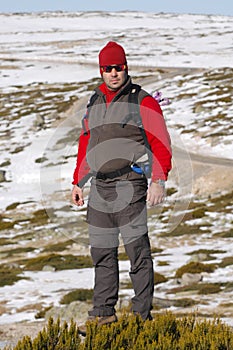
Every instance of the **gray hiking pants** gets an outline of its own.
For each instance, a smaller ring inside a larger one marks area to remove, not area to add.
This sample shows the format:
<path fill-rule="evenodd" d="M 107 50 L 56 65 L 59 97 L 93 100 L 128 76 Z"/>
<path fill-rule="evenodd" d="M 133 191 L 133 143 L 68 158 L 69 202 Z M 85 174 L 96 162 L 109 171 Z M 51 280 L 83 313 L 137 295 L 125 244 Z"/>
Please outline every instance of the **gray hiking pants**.
<path fill-rule="evenodd" d="M 119 240 L 119 233 L 121 233 L 125 249 L 130 261 L 131 266 L 130 275 L 134 289 L 135 295 L 132 299 L 132 312 L 140 314 L 143 319 L 151 318 L 150 311 L 152 308 L 152 303 L 154 287 L 154 276 L 150 245 L 148 234 L 147 223 L 146 201 L 147 183 L 145 179 L 141 178 L 130 182 L 125 180 L 121 181 L 108 183 L 94 180 L 91 186 L 88 208 L 87 220 L 89 224 L 89 230 L 91 249 L 91 254 L 95 270 L 95 279 L 93 303 L 93 308 L 89 313 L 90 316 L 109 316 L 115 314 L 115 306 L 118 300 L 119 282 L 118 252 Z"/>

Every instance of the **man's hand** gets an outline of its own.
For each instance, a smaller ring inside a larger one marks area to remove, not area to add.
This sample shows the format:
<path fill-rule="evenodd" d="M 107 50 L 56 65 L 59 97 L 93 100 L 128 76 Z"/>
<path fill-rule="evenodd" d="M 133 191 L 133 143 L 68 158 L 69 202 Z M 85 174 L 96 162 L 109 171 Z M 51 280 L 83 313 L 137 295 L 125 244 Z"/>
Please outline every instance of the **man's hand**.
<path fill-rule="evenodd" d="M 84 203 L 83 190 L 79 187 L 75 185 L 72 190 L 72 200 L 74 204 L 78 206 L 82 206 Z"/>
<path fill-rule="evenodd" d="M 161 185 L 160 184 L 155 182 L 151 182 L 151 183 L 148 189 L 147 194 L 147 200 L 151 206 L 153 206 L 162 203 L 165 197 L 165 187 Z"/>

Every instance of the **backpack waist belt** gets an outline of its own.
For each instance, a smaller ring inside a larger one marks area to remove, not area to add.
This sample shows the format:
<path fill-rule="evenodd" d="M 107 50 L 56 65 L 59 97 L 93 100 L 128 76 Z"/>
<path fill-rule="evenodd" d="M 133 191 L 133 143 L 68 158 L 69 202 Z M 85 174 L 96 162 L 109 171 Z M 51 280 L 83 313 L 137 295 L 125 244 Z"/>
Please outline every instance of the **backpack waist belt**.
<path fill-rule="evenodd" d="M 95 175 L 96 179 L 100 179 L 104 180 L 109 179 L 113 179 L 117 177 L 121 176 L 132 171 L 132 169 L 130 165 L 129 165 L 125 167 L 114 171 L 112 172 L 104 173 L 98 172 L 94 172 L 94 177 Z"/>

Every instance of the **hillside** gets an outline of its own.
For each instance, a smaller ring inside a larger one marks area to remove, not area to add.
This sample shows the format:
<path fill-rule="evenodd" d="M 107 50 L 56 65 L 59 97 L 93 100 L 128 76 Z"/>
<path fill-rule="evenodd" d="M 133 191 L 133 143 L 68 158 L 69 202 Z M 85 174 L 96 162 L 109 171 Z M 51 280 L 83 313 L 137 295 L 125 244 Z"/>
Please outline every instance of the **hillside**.
<path fill-rule="evenodd" d="M 96 64 L 96 55 L 100 47 L 107 41 L 113 38 L 126 46 L 129 53 L 130 75 L 153 95 L 158 90 L 171 100 L 171 104 L 162 108 L 172 138 L 173 156 L 173 167 L 167 186 L 167 199 L 163 206 L 148 208 L 150 233 L 155 270 L 160 276 L 155 287 L 154 312 L 163 312 L 168 309 L 180 315 L 197 309 L 200 316 L 213 317 L 216 313 L 226 322 L 233 326 L 232 297 L 232 275 L 233 271 L 232 242 L 232 194 L 233 186 L 232 163 L 232 102 L 233 70 L 229 55 L 231 35 L 232 18 L 223 16 L 163 15 L 136 13 L 118 14 L 82 13 L 76 14 L 46 13 L 44 14 L 0 15 L 3 25 L 0 40 L 1 85 L 0 98 L 0 173 L 1 177 L 0 214 L 1 273 L 0 298 L 0 340 L 13 342 L 24 333 L 35 334 L 40 326 L 45 322 L 46 308 L 52 308 L 49 312 L 69 319 L 68 306 L 61 305 L 61 299 L 72 290 L 93 287 L 93 271 L 90 263 L 85 208 L 79 210 L 71 204 L 70 195 L 72 174 L 75 164 L 80 123 L 88 97 L 93 89 L 100 81 Z M 121 246 L 120 268 L 121 288 L 119 307 L 128 305 L 132 292 L 128 274 L 129 263 Z M 191 262 L 197 262 L 212 267 L 212 271 L 199 271 L 199 280 L 188 282 L 177 276 L 178 269 Z M 82 303 L 73 307 L 78 323 L 85 319 L 88 304 Z M 95 25 L 101 29 L 101 36 L 96 38 Z M 35 318 L 40 312 L 42 316 L 35 323 Z M 156 38 L 151 46 L 151 37 Z"/>

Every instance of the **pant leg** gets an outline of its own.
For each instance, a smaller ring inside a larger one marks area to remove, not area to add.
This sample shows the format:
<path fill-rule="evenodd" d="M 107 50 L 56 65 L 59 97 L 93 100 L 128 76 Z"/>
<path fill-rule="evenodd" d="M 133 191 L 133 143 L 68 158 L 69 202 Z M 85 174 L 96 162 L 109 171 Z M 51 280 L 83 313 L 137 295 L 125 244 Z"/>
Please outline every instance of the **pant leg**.
<path fill-rule="evenodd" d="M 135 295 L 132 299 L 132 309 L 134 313 L 140 314 L 143 319 L 151 319 L 150 311 L 152 308 L 152 304 L 154 288 L 154 279 L 153 262 L 151 256 L 151 252 L 149 238 L 147 233 L 130 243 L 125 245 L 125 249 L 128 256 L 130 260 L 131 266 L 130 276 L 131 278 L 135 294 Z"/>
<path fill-rule="evenodd" d="M 93 309 L 89 313 L 90 316 L 110 316 L 115 314 L 115 306 L 118 300 L 119 280 L 118 253 L 118 248 L 101 248 L 91 247 L 91 254 L 93 262 L 95 269 L 95 281 L 93 303 Z"/>

